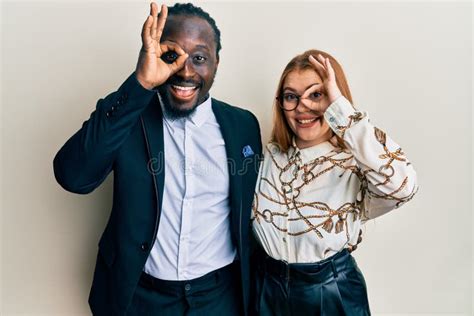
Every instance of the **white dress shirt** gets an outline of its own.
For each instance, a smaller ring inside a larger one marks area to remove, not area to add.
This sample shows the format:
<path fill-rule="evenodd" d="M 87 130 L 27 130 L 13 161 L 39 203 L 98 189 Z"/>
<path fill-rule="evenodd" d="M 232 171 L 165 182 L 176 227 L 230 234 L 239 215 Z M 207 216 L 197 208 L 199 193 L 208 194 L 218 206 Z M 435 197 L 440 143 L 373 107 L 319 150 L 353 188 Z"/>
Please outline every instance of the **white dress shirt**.
<path fill-rule="evenodd" d="M 267 145 L 257 182 L 252 215 L 252 226 L 257 239 L 269 256 L 290 263 L 315 263 L 357 243 L 361 222 L 384 214 L 410 200 L 417 191 L 416 173 L 399 146 L 381 130 L 370 124 L 367 113 L 356 111 L 346 98 L 340 97 L 325 111 L 324 118 L 334 132 L 343 139 L 346 149 L 342 149 L 328 141 L 300 150 L 294 142 L 287 152 L 282 152 L 276 144 Z"/>
<path fill-rule="evenodd" d="M 210 97 L 197 107 L 195 112 L 186 118 L 170 119 L 163 110 L 163 130 L 165 154 L 165 175 L 161 214 L 157 236 L 144 268 L 145 272 L 157 278 L 165 280 L 189 280 L 197 278 L 231 263 L 237 254 L 231 239 L 228 165 L 224 140 L 218 123 L 212 109 Z"/>

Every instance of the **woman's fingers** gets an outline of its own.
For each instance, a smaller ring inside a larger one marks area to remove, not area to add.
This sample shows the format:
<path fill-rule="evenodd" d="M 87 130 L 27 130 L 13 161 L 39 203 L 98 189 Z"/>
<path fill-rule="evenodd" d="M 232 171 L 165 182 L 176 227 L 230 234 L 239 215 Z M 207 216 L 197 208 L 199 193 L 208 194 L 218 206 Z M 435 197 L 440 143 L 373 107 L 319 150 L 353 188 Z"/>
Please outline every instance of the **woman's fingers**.
<path fill-rule="evenodd" d="M 322 80 L 324 85 L 325 90 L 329 99 L 330 103 L 333 103 L 341 94 L 341 93 L 337 85 L 335 73 L 333 69 L 329 58 L 325 57 L 320 54 L 315 58 L 314 56 L 310 56 L 309 59 L 310 62 L 315 68 Z"/>
<path fill-rule="evenodd" d="M 314 56 L 310 55 L 309 57 L 309 61 L 317 68 L 319 69 L 323 69 L 324 71 L 324 65 L 317 60 Z"/>
<path fill-rule="evenodd" d="M 317 58 L 319 62 L 325 66 L 326 62 L 325 58 L 322 54 L 318 54 Z"/>
<path fill-rule="evenodd" d="M 319 69 L 323 69 L 324 73 L 324 75 L 322 78 L 323 80 L 328 79 L 329 82 L 335 81 L 335 72 L 332 66 L 330 59 L 327 57 L 325 57 L 320 54 L 318 54 L 317 58 L 319 59 L 317 60 L 313 58 L 315 57 L 311 56 L 310 55 L 310 59 L 314 60 L 313 64 L 317 63 L 319 65 Z"/>
<path fill-rule="evenodd" d="M 310 63 L 314 66 L 317 72 L 321 77 L 323 80 L 327 77 L 326 70 L 323 64 L 322 64 L 312 56 L 310 54 L 309 59 Z"/>
<path fill-rule="evenodd" d="M 328 78 L 331 80 L 335 80 L 335 73 L 330 61 L 329 58 L 326 58 L 326 67 L 328 75 Z"/>
<path fill-rule="evenodd" d="M 324 89 L 324 87 L 322 87 L 322 84 L 314 84 L 307 88 L 302 95 L 301 98 L 307 98 L 311 93 L 318 92 L 322 92 Z"/>

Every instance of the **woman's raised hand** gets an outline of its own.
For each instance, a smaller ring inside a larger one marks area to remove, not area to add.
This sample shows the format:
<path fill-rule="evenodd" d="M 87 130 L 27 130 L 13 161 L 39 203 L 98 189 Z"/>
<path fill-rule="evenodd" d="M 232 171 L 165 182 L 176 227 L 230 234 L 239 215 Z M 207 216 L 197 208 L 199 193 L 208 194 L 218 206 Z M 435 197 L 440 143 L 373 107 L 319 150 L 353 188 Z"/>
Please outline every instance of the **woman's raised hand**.
<path fill-rule="evenodd" d="M 327 93 L 330 103 L 332 103 L 338 98 L 342 95 L 337 85 L 335 73 L 330 62 L 329 58 L 326 58 L 320 54 L 315 58 L 314 56 L 309 56 L 309 61 L 314 67 L 316 71 L 322 79 L 324 87 Z"/>
<path fill-rule="evenodd" d="M 182 48 L 176 44 L 169 42 L 160 43 L 161 38 L 167 17 L 168 9 L 166 5 L 162 5 L 160 13 L 158 17 L 158 5 L 153 1 L 150 5 L 150 14 L 147 18 L 143 26 L 141 35 L 142 41 L 142 47 L 140 51 L 136 69 L 136 77 L 143 87 L 148 89 L 152 89 L 164 83 L 169 77 L 182 68 L 188 56 Z M 171 54 L 175 54 L 175 56 L 170 58 L 170 63 L 166 62 L 161 59 L 162 55 L 168 52 Z"/>

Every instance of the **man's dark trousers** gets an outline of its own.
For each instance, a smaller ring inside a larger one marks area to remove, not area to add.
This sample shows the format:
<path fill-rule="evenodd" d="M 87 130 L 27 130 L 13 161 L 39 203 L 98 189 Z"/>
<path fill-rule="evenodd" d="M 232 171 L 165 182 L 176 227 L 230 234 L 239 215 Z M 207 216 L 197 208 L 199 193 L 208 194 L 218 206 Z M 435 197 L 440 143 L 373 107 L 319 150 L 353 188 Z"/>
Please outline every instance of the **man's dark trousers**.
<path fill-rule="evenodd" d="M 242 315 L 239 286 L 240 282 L 235 273 L 239 266 L 234 263 L 193 280 L 187 281 L 169 281 L 159 280 L 145 274 L 141 278 L 138 286 L 133 297 L 131 305 L 127 311 L 127 315 L 135 316 L 148 315 L 162 315 L 166 316 L 185 315 L 191 316 L 196 315 L 210 316 L 215 315 L 237 316 Z"/>

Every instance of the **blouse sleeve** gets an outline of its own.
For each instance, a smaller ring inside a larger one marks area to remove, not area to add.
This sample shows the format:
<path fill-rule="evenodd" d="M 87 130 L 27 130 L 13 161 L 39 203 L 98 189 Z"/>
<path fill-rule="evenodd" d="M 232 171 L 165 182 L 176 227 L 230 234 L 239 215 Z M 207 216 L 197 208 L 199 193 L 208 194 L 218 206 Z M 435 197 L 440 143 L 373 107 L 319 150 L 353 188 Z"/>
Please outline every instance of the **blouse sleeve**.
<path fill-rule="evenodd" d="M 367 113 L 356 110 L 347 99 L 341 96 L 329 106 L 324 115 L 331 128 L 343 141 L 356 160 L 360 169 L 360 175 L 362 182 L 361 198 L 363 211 L 362 216 L 363 221 L 377 217 L 399 207 L 410 200 L 414 196 L 418 189 L 415 171 L 400 147 L 384 132 L 370 123 Z"/>

